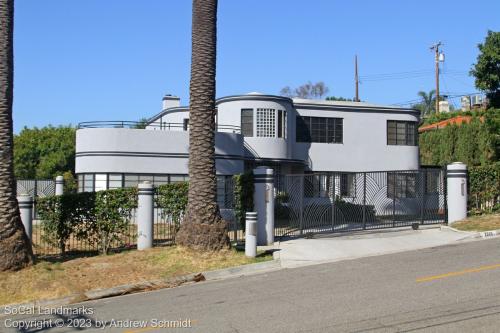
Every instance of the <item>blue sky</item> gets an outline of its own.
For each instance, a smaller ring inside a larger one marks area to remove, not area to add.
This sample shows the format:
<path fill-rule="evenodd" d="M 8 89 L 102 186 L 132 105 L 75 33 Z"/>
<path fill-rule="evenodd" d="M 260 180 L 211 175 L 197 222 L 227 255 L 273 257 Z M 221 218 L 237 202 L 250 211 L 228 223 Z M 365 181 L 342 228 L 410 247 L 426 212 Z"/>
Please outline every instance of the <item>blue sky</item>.
<path fill-rule="evenodd" d="M 353 57 L 358 54 L 361 80 L 360 98 L 368 102 L 387 104 L 400 103 L 416 99 L 418 90 L 428 91 L 434 88 L 434 59 L 429 47 L 434 41 L 443 41 L 446 58 L 443 69 L 441 90 L 454 95 L 474 92 L 473 79 L 466 74 L 477 57 L 477 43 L 482 42 L 488 30 L 500 31 L 500 0 L 482 1 L 421 1 L 255 0 L 219 0 L 218 35 L 217 96 L 239 94 L 254 91 L 277 94 L 283 86 L 297 86 L 308 81 L 324 81 L 330 89 L 330 95 L 353 97 Z M 23 127 L 69 124 L 93 120 L 136 120 L 160 112 L 162 96 L 167 93 L 180 96 L 183 104 L 188 104 L 190 58 L 191 0 L 15 0 L 15 57 L 14 124 L 16 133 Z M 382 78 L 372 75 L 413 71 L 397 80 L 372 80 Z"/>

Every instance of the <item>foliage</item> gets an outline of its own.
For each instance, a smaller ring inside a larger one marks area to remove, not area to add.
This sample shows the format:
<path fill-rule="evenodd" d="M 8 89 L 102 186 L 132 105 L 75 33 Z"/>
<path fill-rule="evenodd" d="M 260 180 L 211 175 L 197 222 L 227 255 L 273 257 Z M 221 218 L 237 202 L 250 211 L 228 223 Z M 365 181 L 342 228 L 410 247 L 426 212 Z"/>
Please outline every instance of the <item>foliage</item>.
<path fill-rule="evenodd" d="M 61 254 L 65 254 L 66 243 L 73 233 L 74 234 L 81 224 L 88 220 L 93 218 L 93 210 L 95 197 L 94 193 L 84 192 L 85 193 L 72 194 L 74 193 L 57 196 L 41 197 L 37 199 L 37 211 L 41 220 L 41 227 L 43 231 L 43 236 L 44 240 L 53 246 L 60 248 Z"/>
<path fill-rule="evenodd" d="M 436 91 L 435 90 L 431 90 L 428 94 L 424 91 L 420 91 L 418 92 L 418 96 L 422 98 L 421 102 L 416 104 L 412 105 L 412 107 L 421 111 L 421 115 L 424 116 L 428 116 L 432 114 L 435 114 L 435 100 L 436 102 L 435 95 Z"/>
<path fill-rule="evenodd" d="M 243 230 L 245 230 L 245 218 L 246 212 L 254 211 L 254 176 L 252 172 L 242 174 L 233 176 L 234 182 L 234 208 L 236 221 L 238 222 Z"/>
<path fill-rule="evenodd" d="M 354 102 L 355 100 L 353 99 L 341 97 L 340 96 L 338 97 L 334 96 L 333 96 L 326 97 L 326 100 L 329 101 L 341 101 Z"/>
<path fill-rule="evenodd" d="M 42 227 L 45 240 L 51 245 L 59 247 L 60 251 L 64 254 L 67 241 L 73 236 L 79 240 L 84 240 L 97 247 L 100 253 L 107 254 L 112 243 L 120 240 L 129 229 L 128 223 L 133 209 L 137 207 L 137 190 L 133 188 L 93 192 L 69 193 L 58 196 L 43 197 L 37 200 L 37 209 L 42 221 Z"/>
<path fill-rule="evenodd" d="M 477 62 L 469 73 L 475 77 L 475 84 L 478 89 L 485 91 L 489 100 L 490 106 L 495 107 L 500 107 L 500 32 L 488 31 L 488 33 L 483 44 L 477 44 L 480 52 L 477 58 Z"/>
<path fill-rule="evenodd" d="M 162 208 L 162 217 L 164 218 L 170 216 L 176 227 L 176 231 L 178 230 L 183 213 L 184 214 L 187 204 L 188 198 L 188 194 L 189 182 L 180 182 L 178 183 L 174 183 L 161 185 L 157 188 L 156 205 L 158 208 Z"/>
<path fill-rule="evenodd" d="M 21 179 L 44 179 L 49 178 L 53 179 L 55 176 L 60 175 L 67 171 L 74 172 L 75 154 L 75 135 L 76 129 L 70 126 L 63 126 L 55 127 L 49 126 L 41 128 L 36 127 L 31 129 L 24 127 L 19 134 L 14 136 L 14 170 L 16 178 Z"/>
<path fill-rule="evenodd" d="M 428 131 L 424 132 L 419 135 L 419 140 L 421 164 L 426 165 L 445 165 L 452 162 L 460 161 L 470 166 L 487 165 L 498 160 L 500 153 L 499 149 L 500 145 L 500 110 L 498 109 L 491 109 L 485 112 L 477 112 L 469 113 L 472 117 L 470 124 L 454 125 L 450 125 L 438 130 Z M 483 121 L 479 118 L 483 116 Z"/>
<path fill-rule="evenodd" d="M 76 179 L 72 172 L 71 171 L 67 171 L 62 174 L 64 181 L 64 193 L 76 193 L 78 188 L 78 184 Z"/>
<path fill-rule="evenodd" d="M 138 122 L 134 124 L 132 128 L 137 129 L 145 129 L 148 124 L 148 119 L 146 118 L 141 118 Z"/>
<path fill-rule="evenodd" d="M 84 239 L 98 247 L 100 253 L 107 254 L 113 242 L 120 241 L 129 229 L 129 222 L 133 209 L 137 208 L 137 188 L 124 188 L 94 192 L 95 198 L 93 218 L 83 221 L 76 232 L 77 239 Z"/>
<path fill-rule="evenodd" d="M 288 86 L 281 88 L 280 95 L 291 98 L 294 97 L 310 99 L 317 98 L 315 99 L 320 99 L 324 96 L 329 92 L 329 88 L 326 86 L 324 82 L 320 81 L 313 84 L 310 80 L 308 82 L 298 87 L 293 89 Z"/>
<path fill-rule="evenodd" d="M 491 212 L 498 208 L 500 195 L 500 162 L 496 162 L 495 164 L 473 167 L 469 168 L 469 181 L 470 191 L 469 202 L 471 209 L 475 212 Z"/>

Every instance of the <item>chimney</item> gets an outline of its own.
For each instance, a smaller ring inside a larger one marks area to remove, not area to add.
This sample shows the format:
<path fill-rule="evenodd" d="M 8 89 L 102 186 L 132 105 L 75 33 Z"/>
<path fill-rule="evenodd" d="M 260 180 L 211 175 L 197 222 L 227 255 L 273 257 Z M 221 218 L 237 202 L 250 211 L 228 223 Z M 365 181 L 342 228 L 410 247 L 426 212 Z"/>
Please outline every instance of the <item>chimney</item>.
<path fill-rule="evenodd" d="M 162 110 L 163 110 L 174 107 L 179 107 L 180 105 L 180 99 L 179 97 L 168 94 L 167 94 L 163 97 L 162 102 Z"/>

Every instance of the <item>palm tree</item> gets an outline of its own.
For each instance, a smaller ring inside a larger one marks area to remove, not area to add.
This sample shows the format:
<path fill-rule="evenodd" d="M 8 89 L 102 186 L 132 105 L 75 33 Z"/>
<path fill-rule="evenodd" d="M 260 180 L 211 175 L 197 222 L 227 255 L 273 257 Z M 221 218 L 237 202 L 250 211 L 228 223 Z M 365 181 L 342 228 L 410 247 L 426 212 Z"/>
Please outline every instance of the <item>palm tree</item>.
<path fill-rule="evenodd" d="M 13 38 L 14 0 L 0 0 L 0 271 L 21 269 L 33 263 L 32 248 L 21 221 L 16 196 L 16 189 L 13 168 L 13 127 L 12 114 L 13 92 Z"/>
<path fill-rule="evenodd" d="M 417 108 L 419 108 L 425 117 L 435 112 L 435 96 L 434 96 L 436 92 L 435 90 L 431 90 L 427 95 L 427 93 L 423 91 L 419 91 L 418 94 L 422 99 L 421 103 L 417 104 Z"/>
<path fill-rule="evenodd" d="M 217 189 L 215 163 L 215 103 L 216 47 L 217 0 L 193 0 L 192 25 L 192 51 L 190 89 L 189 153 L 189 180 L 188 203 L 184 220 L 176 237 L 176 244 L 204 250 L 219 250 L 230 246 L 229 239 L 227 235 L 227 223 L 222 220 L 217 203 Z"/>

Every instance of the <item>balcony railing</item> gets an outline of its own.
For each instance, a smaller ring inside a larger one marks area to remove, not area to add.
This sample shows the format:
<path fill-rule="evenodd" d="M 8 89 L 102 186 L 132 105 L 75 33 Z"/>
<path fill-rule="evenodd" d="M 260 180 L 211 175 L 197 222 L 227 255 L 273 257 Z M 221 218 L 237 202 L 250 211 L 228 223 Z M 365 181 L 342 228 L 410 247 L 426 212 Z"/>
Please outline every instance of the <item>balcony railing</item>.
<path fill-rule="evenodd" d="M 182 123 L 159 123 L 155 122 L 148 125 L 146 122 L 136 121 L 90 121 L 86 122 L 79 122 L 77 129 L 94 128 L 126 128 L 135 129 L 158 130 L 188 131 L 188 127 Z M 241 133 L 240 126 L 217 124 L 217 132 Z"/>

